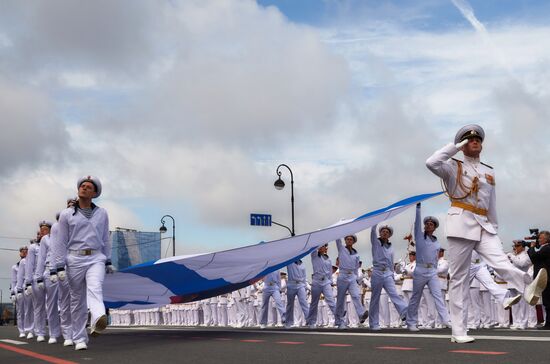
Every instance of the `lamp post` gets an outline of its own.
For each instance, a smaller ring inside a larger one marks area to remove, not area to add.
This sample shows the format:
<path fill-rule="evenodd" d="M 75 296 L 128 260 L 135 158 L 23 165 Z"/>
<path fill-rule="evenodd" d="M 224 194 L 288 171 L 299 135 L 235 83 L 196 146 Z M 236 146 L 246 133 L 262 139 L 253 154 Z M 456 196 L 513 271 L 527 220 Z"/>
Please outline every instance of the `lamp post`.
<path fill-rule="evenodd" d="M 162 226 L 159 229 L 159 230 L 161 234 L 166 232 L 167 230 L 167 228 L 165 226 L 165 221 L 164 219 L 168 217 L 172 220 L 172 233 L 173 231 L 172 238 L 173 252 L 173 256 L 175 256 L 175 219 L 170 215 L 165 215 L 161 218 L 161 222 Z"/>
<path fill-rule="evenodd" d="M 281 164 L 277 167 L 276 172 L 277 176 L 278 174 L 278 178 L 274 183 L 274 187 L 278 190 L 282 190 L 285 186 L 285 184 L 281 177 L 282 172 L 279 169 L 282 167 L 286 167 L 290 173 L 291 179 L 291 201 L 292 221 L 291 236 L 295 236 L 294 210 L 294 198 L 293 185 L 294 181 L 293 178 L 293 173 L 289 166 L 285 164 Z"/>

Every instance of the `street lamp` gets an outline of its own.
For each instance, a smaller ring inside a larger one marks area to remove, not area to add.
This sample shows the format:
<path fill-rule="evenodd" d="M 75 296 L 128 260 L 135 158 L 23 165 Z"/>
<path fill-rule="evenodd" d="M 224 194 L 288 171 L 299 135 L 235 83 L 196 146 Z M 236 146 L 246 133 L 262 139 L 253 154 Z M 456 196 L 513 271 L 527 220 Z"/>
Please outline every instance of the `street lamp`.
<path fill-rule="evenodd" d="M 278 190 L 282 190 L 285 186 L 285 184 L 281 177 L 282 172 L 279 169 L 282 167 L 286 167 L 290 173 L 291 179 L 291 199 L 292 219 L 292 223 L 291 236 L 295 236 L 294 210 L 294 199 L 293 184 L 294 182 L 293 177 L 293 173 L 289 166 L 285 164 L 281 164 L 277 167 L 276 172 L 277 176 L 278 174 L 278 178 L 274 183 L 274 187 Z"/>
<path fill-rule="evenodd" d="M 165 215 L 161 218 L 161 223 L 162 225 L 159 229 L 160 234 L 168 232 L 167 231 L 167 229 L 165 225 L 165 221 L 164 219 L 168 217 L 172 220 L 172 238 L 173 252 L 173 256 L 175 256 L 175 219 L 170 215 Z"/>

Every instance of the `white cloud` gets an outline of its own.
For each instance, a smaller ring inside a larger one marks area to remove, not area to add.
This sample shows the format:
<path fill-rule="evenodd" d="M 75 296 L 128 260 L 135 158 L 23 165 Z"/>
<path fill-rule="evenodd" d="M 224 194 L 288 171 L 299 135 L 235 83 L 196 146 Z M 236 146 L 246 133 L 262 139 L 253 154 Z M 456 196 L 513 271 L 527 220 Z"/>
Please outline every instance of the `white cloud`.
<path fill-rule="evenodd" d="M 383 207 L 405 196 L 439 190 L 439 181 L 424 167 L 424 161 L 435 149 L 452 140 L 457 129 L 466 122 L 479 122 L 487 129 L 484 160 L 496 168 L 502 238 L 506 241 L 519 237 L 530 226 L 545 227 L 544 208 L 550 204 L 546 181 L 550 175 L 546 160 L 549 111 L 550 49 L 541 46 L 550 38 L 550 27 L 523 24 L 492 25 L 488 30 L 492 42 L 508 63 L 505 68 L 472 30 L 454 29 L 436 33 L 421 31 L 378 20 L 361 27 L 354 25 L 344 29 L 315 29 L 290 23 L 274 8 L 263 9 L 251 1 L 190 1 L 166 4 L 152 11 L 142 3 L 126 16 L 120 4 L 86 5 L 92 15 L 81 24 L 67 23 L 71 10 L 80 19 L 84 11 L 73 7 L 56 14 L 60 2 L 44 13 L 16 5 L 11 21 L 0 15 L 0 31 L 11 43 L 1 49 L 0 70 L 6 76 L 0 79 L 0 105 L 2 129 L 11 131 L 0 135 L 0 174 L 3 190 L 0 216 L 9 228 L 1 233 L 32 235 L 37 221 L 52 213 L 73 193 L 76 178 L 90 173 L 101 177 L 105 188 L 99 204 L 110 209 L 112 226 L 156 228 L 158 218 L 150 221 L 145 210 L 174 210 L 187 219 L 178 218 L 178 240 L 186 253 L 206 251 L 285 235 L 284 229 L 252 229 L 247 225 L 249 212 L 269 212 L 281 223 L 290 224 L 289 188 L 277 192 L 273 187 L 276 165 L 287 162 L 295 173 L 296 225 L 298 232 L 324 227 L 338 220 Z M 405 214 L 392 221 L 398 257 L 407 247 L 401 239 L 410 229 L 413 214 Z M 425 204 L 426 212 L 443 218 L 448 204 L 443 197 Z M 367 232 L 362 232 L 359 249 L 365 261 L 371 261 Z M 36 44 L 44 42 L 33 59 L 22 57 Z M 92 35 L 102 39 L 118 33 L 105 44 L 98 44 Z M 75 33 L 53 39 L 69 26 Z M 412 20 L 422 17 L 418 9 L 408 14 Z M 102 14 L 113 9 L 113 16 L 103 20 Z"/>

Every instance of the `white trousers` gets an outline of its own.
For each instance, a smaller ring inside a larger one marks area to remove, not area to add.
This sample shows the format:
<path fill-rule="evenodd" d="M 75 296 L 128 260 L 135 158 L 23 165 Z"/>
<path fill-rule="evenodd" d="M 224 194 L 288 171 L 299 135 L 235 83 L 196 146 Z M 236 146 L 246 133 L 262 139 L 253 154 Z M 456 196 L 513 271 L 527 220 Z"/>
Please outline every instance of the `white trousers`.
<path fill-rule="evenodd" d="M 321 293 L 324 295 L 326 303 L 334 316 L 336 315 L 336 306 L 331 285 L 330 283 L 324 284 L 318 284 L 313 281 L 311 288 L 311 303 L 309 307 L 309 311 L 307 316 L 306 323 L 308 325 L 315 325 L 317 322 L 318 310 L 318 306 L 320 298 Z"/>
<path fill-rule="evenodd" d="M 482 230 L 481 241 L 474 241 L 460 238 L 448 237 L 449 249 L 449 266 L 450 280 L 449 284 L 450 306 L 452 329 L 452 335 L 457 336 L 465 336 L 467 331 L 463 318 L 463 312 L 464 308 L 463 301 L 467 294 L 469 294 L 469 275 L 472 251 L 475 250 L 489 266 L 490 266 L 514 288 L 520 292 L 524 291 L 526 284 L 530 283 L 532 279 L 529 275 L 513 266 L 503 251 L 502 244 L 498 236 Z"/>
<path fill-rule="evenodd" d="M 72 340 L 72 323 L 71 318 L 70 295 L 70 291 L 68 279 L 63 281 L 58 281 L 58 304 L 59 308 L 60 320 L 61 331 L 62 335 L 65 340 Z"/>
<path fill-rule="evenodd" d="M 380 296 L 383 288 L 385 290 L 400 316 L 406 315 L 407 305 L 404 299 L 398 294 L 393 277 L 394 274 L 383 276 L 373 273 L 371 278 L 372 292 L 369 310 L 369 325 L 371 328 L 375 328 L 379 327 Z"/>
<path fill-rule="evenodd" d="M 354 274 L 349 278 L 338 278 L 337 283 L 337 295 L 336 310 L 335 325 L 337 326 L 345 324 L 344 317 L 344 313 L 346 310 L 346 293 L 349 291 L 350 296 L 356 312 L 360 318 L 363 314 L 365 310 L 361 302 L 359 287 Z"/>
<path fill-rule="evenodd" d="M 60 317 L 58 307 L 58 282 L 52 283 L 49 278 L 49 269 L 47 269 L 43 276 L 45 284 L 45 303 L 47 316 L 49 335 L 50 338 L 56 338 L 61 336 Z"/>
<path fill-rule="evenodd" d="M 285 322 L 285 315 L 284 306 L 282 302 L 281 297 L 279 290 L 264 290 L 262 293 L 262 299 L 261 314 L 260 325 L 267 325 L 268 319 L 268 311 L 270 298 L 272 297 L 275 303 L 275 307 L 281 317 L 281 321 Z M 272 322 L 276 323 L 277 321 L 276 317 L 274 317 Z"/>
<path fill-rule="evenodd" d="M 285 325 L 290 326 L 294 325 L 294 302 L 296 297 L 297 297 L 304 316 L 307 316 L 309 309 L 309 305 L 307 301 L 307 295 L 305 287 L 293 287 L 287 286 L 287 293 L 286 316 L 286 320 Z"/>
<path fill-rule="evenodd" d="M 23 293 L 23 297 L 19 298 L 16 298 L 17 321 L 17 325 L 19 333 L 21 334 L 25 334 L 25 297 Z"/>
<path fill-rule="evenodd" d="M 424 268 L 417 266 L 413 274 L 413 292 L 407 310 L 407 326 L 416 326 L 418 321 L 418 307 L 426 285 L 429 289 L 429 293 L 425 294 L 430 298 L 434 298 L 428 304 L 429 312 L 433 309 L 429 306 L 434 306 L 442 323 L 448 323 L 450 320 L 442 294 L 440 282 L 435 269 Z M 430 318 L 428 323 L 431 327 L 435 322 L 435 316 L 433 322 Z M 427 314 L 430 316 L 431 312 Z"/>
<path fill-rule="evenodd" d="M 105 273 L 105 263 L 106 257 L 102 254 L 87 256 L 81 256 L 67 255 L 67 278 L 69 282 L 71 302 L 71 311 L 73 338 L 74 343 L 88 342 L 88 335 L 86 331 L 87 316 L 87 308 L 89 308 L 91 316 L 91 325 L 94 326 L 97 320 L 103 315 L 105 315 L 105 309 L 102 290 Z"/>
<path fill-rule="evenodd" d="M 45 295 L 45 289 L 39 289 L 36 282 L 33 282 L 32 284 L 34 316 L 34 331 L 35 335 L 40 336 L 46 336 L 46 318 Z"/>

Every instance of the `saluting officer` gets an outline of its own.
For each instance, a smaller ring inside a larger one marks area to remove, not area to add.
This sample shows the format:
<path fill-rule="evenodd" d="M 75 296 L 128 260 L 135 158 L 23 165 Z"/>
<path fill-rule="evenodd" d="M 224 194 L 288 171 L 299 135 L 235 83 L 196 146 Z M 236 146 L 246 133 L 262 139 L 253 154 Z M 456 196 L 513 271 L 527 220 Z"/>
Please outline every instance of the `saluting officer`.
<path fill-rule="evenodd" d="M 428 158 L 425 166 L 442 179 L 451 202 L 446 219 L 446 230 L 449 246 L 450 280 L 449 288 L 452 329 L 451 342 L 463 343 L 474 341 L 473 337 L 468 337 L 463 320 L 463 300 L 469 289 L 469 269 L 472 251 L 477 251 L 485 261 L 510 283 L 513 288 L 524 293 L 525 301 L 534 305 L 546 285 L 546 270 L 542 270 L 534 281 L 527 274 L 514 267 L 509 261 L 502 249 L 502 245 L 497 233 L 498 226 L 496 213 L 495 174 L 493 168 L 479 161 L 485 135 L 484 130 L 478 125 L 472 124 L 462 128 L 457 132 L 454 142 L 448 144 Z M 464 161 L 452 158 L 460 151 L 464 153 Z"/>

